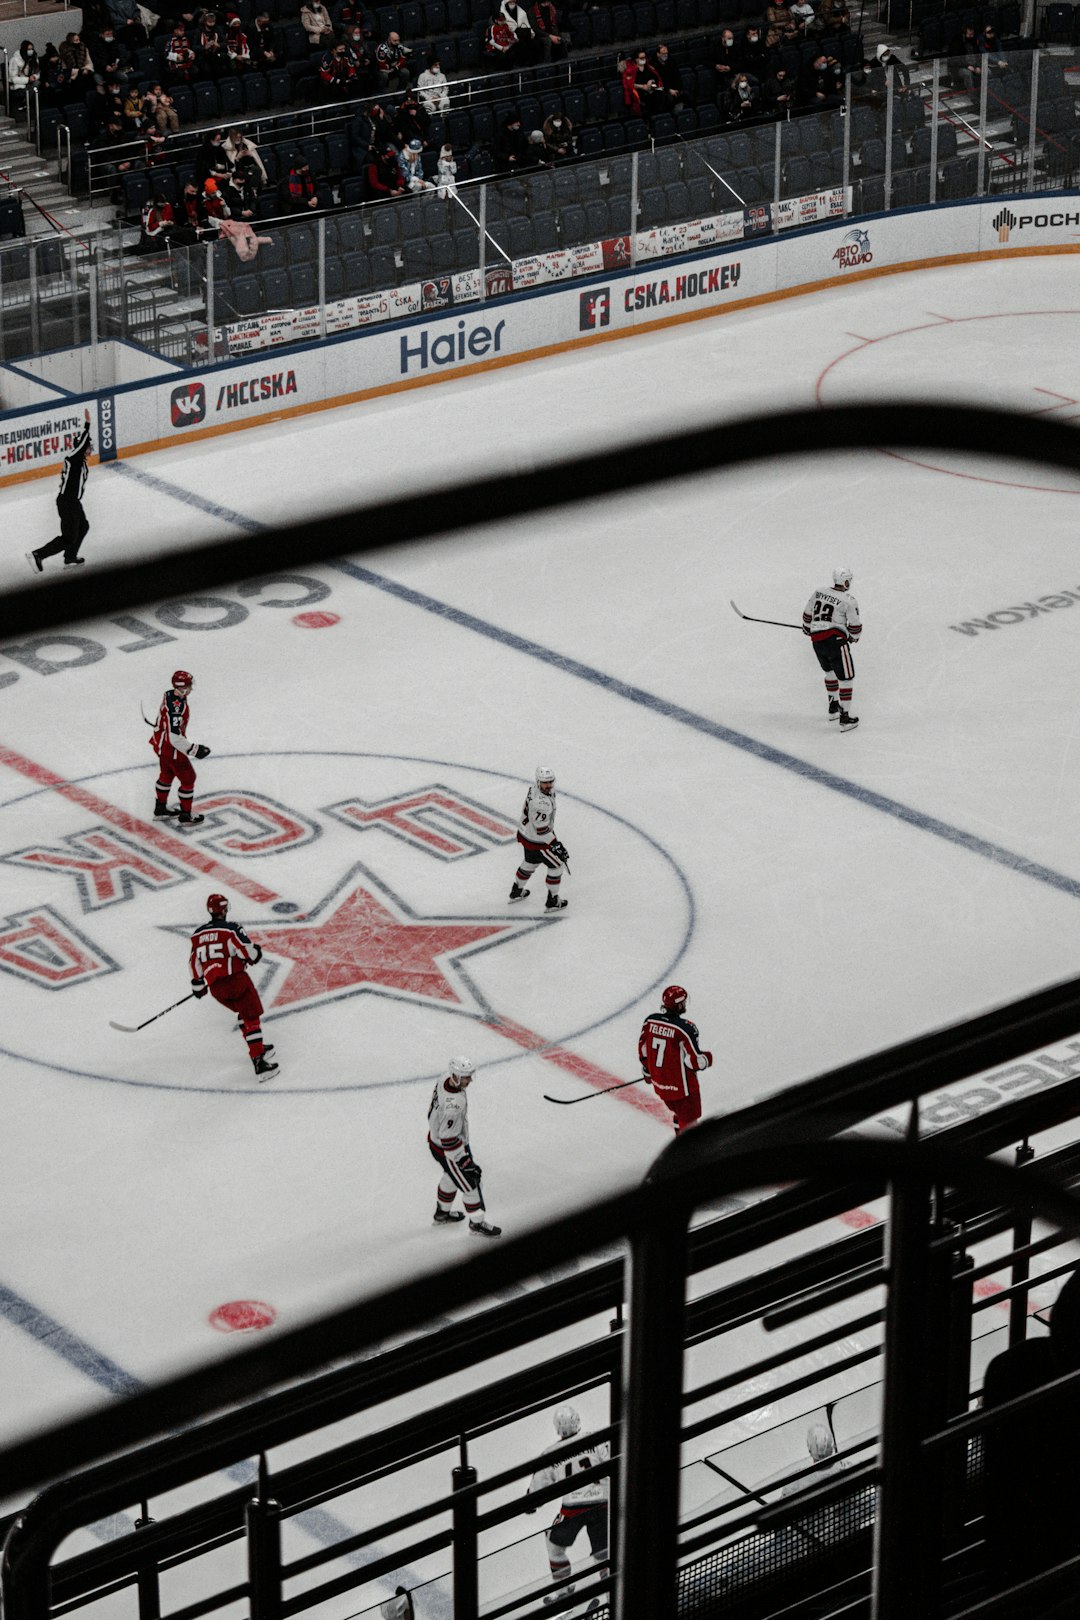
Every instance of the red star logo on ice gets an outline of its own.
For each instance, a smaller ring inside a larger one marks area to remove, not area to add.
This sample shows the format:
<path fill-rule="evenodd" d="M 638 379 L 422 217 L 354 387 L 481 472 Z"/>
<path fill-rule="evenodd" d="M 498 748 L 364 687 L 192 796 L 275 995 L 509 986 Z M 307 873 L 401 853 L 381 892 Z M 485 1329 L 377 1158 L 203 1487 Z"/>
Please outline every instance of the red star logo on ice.
<path fill-rule="evenodd" d="M 375 892 L 374 882 L 357 883 L 353 872 L 343 885 L 308 916 L 288 924 L 253 923 L 246 928 L 274 964 L 263 994 L 267 1011 L 283 1011 L 320 1000 L 367 991 L 395 993 L 454 1006 L 475 1005 L 478 997 L 458 965 L 459 959 L 486 944 L 523 931 L 517 923 L 418 918 L 397 901 L 392 905 Z"/>

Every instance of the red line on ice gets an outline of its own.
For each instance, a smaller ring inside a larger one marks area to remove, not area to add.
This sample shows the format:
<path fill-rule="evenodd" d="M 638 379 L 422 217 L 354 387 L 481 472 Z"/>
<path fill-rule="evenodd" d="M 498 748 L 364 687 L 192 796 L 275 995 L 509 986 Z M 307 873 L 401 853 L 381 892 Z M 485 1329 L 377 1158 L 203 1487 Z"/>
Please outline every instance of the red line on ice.
<path fill-rule="evenodd" d="M 170 835 L 150 822 L 141 820 L 77 784 L 70 782 L 51 770 L 0 744 L 0 763 L 44 787 L 50 788 L 69 800 L 191 868 L 235 889 L 249 899 L 261 904 L 268 904 L 280 898 L 274 891 L 238 873 L 179 838 Z"/>

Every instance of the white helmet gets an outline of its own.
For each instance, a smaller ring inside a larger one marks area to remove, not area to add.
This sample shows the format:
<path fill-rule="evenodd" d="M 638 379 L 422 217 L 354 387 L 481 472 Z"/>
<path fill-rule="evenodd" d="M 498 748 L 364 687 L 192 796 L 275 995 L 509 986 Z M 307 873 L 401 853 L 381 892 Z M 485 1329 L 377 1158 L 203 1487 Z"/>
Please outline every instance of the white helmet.
<path fill-rule="evenodd" d="M 833 572 L 833 579 L 834 585 L 843 590 L 847 590 L 851 585 L 853 577 L 851 569 L 845 566 L 837 566 Z"/>
<path fill-rule="evenodd" d="M 538 766 L 535 773 L 535 780 L 538 786 L 542 783 L 550 783 L 553 787 L 556 779 L 554 771 L 546 767 Z"/>
<path fill-rule="evenodd" d="M 457 1078 L 474 1075 L 476 1064 L 464 1055 L 453 1056 L 449 1061 L 448 1071 L 450 1076 Z"/>
<path fill-rule="evenodd" d="M 825 1423 L 817 1422 L 808 1427 L 806 1438 L 807 1449 L 814 1462 L 824 1461 L 836 1454 L 837 1448 L 831 1431 Z"/>
<path fill-rule="evenodd" d="M 555 1429 L 560 1438 L 567 1439 L 573 1437 L 579 1432 L 581 1424 L 580 1415 L 573 1406 L 565 1406 L 556 1410 L 553 1416 L 553 1421 Z"/>

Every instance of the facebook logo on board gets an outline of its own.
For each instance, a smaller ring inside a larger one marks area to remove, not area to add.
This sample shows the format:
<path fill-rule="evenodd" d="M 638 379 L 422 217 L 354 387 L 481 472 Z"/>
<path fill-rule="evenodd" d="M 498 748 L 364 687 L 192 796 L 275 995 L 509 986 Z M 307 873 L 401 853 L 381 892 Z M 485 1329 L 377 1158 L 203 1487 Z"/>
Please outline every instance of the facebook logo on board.
<path fill-rule="evenodd" d="M 580 293 L 579 314 L 579 329 L 584 331 L 610 326 L 610 288 L 600 288 Z"/>

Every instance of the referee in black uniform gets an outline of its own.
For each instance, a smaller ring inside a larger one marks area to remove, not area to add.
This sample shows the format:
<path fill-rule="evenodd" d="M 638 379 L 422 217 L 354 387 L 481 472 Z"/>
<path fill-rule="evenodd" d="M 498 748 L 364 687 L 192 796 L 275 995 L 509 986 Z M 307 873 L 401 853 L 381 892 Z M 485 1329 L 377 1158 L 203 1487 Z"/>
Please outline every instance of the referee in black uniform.
<path fill-rule="evenodd" d="M 28 553 L 28 559 L 37 572 L 42 572 L 45 558 L 63 552 L 64 566 L 80 565 L 86 561 L 77 554 L 90 526 L 81 503 L 88 473 L 87 457 L 92 447 L 90 440 L 90 411 L 86 408 L 84 426 L 64 460 L 56 503 L 60 519 L 61 533 L 46 545 Z"/>

